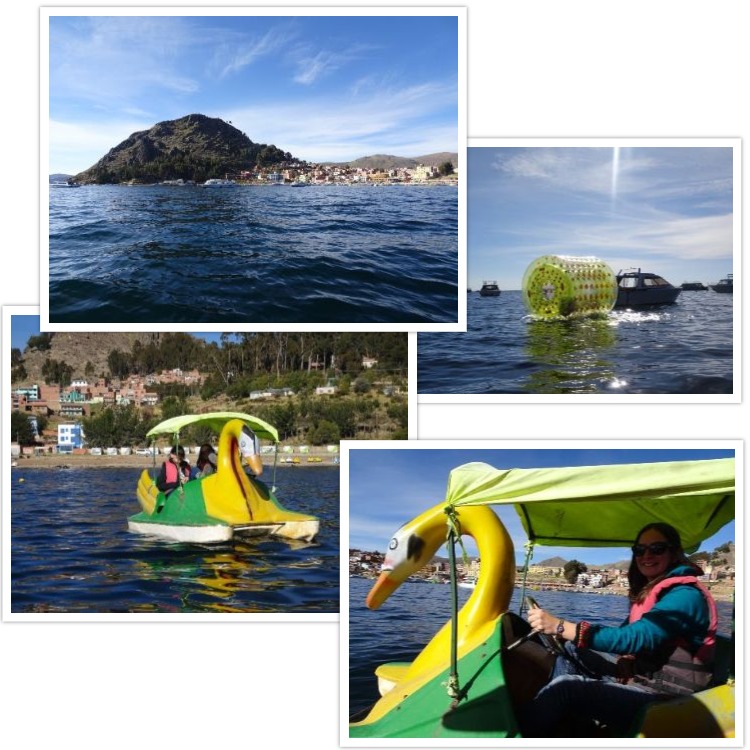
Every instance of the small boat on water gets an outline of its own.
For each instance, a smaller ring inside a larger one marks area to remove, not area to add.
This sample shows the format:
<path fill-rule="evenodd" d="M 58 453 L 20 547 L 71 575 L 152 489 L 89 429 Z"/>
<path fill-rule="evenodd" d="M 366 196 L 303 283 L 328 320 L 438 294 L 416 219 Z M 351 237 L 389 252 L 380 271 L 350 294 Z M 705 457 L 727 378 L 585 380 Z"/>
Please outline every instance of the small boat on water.
<path fill-rule="evenodd" d="M 701 282 L 695 281 L 693 282 L 683 282 L 681 285 L 681 289 L 684 291 L 703 291 L 708 290 L 708 286 Z"/>
<path fill-rule="evenodd" d="M 80 184 L 72 181 L 68 181 L 64 182 L 52 182 L 48 184 L 52 188 L 76 188 L 80 187 Z"/>
<path fill-rule="evenodd" d="M 275 536 L 311 542 L 319 532 L 319 518 L 287 510 L 275 497 L 274 491 L 258 478 L 264 472 L 260 457 L 259 441 L 264 438 L 278 445 L 278 433 L 273 426 L 251 415 L 235 412 L 213 412 L 204 414 L 181 416 L 166 420 L 149 431 L 147 438 L 154 439 L 162 435 L 171 436 L 173 445 L 178 446 L 180 433 L 184 428 L 197 426 L 207 428 L 219 434 L 216 469 L 211 475 L 186 482 L 166 495 L 156 487 L 156 465 L 153 477 L 147 469 L 142 472 L 137 485 L 137 496 L 143 511 L 127 519 L 129 530 L 180 542 L 211 543 L 228 541 L 236 534 Z"/>
<path fill-rule="evenodd" d="M 236 182 L 234 180 L 219 178 L 213 178 L 205 181 L 202 185 L 204 187 L 215 188 L 219 188 L 232 187 L 236 186 Z"/>
<path fill-rule="evenodd" d="M 536 546 L 622 547 L 630 543 L 644 526 L 657 518 L 677 528 L 685 549 L 695 549 L 734 519 L 735 489 L 735 459 L 717 459 L 565 468 L 497 469 L 485 463 L 470 463 L 455 468 L 449 476 L 445 500 L 400 527 L 389 544 L 380 576 L 366 598 L 367 608 L 378 609 L 413 574 L 428 564 L 448 537 L 448 552 L 455 579 L 455 545 L 462 534 L 474 538 L 482 561 L 482 573 L 465 605 L 451 616 L 412 662 L 388 662 L 375 669 L 381 697 L 372 707 L 350 718 L 349 738 L 427 738 L 434 740 L 521 738 L 518 715 L 549 678 L 551 663 L 544 646 L 527 638 L 532 648 L 514 647 L 521 638 L 532 633 L 527 622 L 508 610 L 517 570 L 512 538 L 490 505 L 513 505 L 528 537 L 526 567 Z M 627 736 L 652 738 L 703 737 L 735 737 L 734 639 L 717 635 L 710 687 L 691 694 L 662 699 L 633 714 Z M 579 736 L 608 736 L 606 726 L 592 726 Z"/>
<path fill-rule="evenodd" d="M 655 306 L 673 304 L 681 292 L 680 288 L 675 287 L 663 278 L 653 273 L 643 272 L 639 269 L 632 269 L 620 270 L 616 276 L 618 291 L 615 307 L 626 308 Z"/>
<path fill-rule="evenodd" d="M 479 291 L 480 296 L 489 297 L 498 296 L 502 293 L 496 281 L 484 281 Z"/>
<path fill-rule="evenodd" d="M 733 293 L 733 274 L 728 274 L 726 277 L 715 284 L 709 286 L 713 291 L 721 293 Z"/>

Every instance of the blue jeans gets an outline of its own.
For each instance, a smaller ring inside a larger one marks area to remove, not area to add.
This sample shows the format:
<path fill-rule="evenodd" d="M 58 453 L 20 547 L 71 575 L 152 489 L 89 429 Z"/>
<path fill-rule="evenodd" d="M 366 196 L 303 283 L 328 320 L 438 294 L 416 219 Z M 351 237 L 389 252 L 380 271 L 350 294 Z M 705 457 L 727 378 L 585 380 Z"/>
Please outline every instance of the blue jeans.
<path fill-rule="evenodd" d="M 567 719 L 582 724 L 598 721 L 606 725 L 610 733 L 618 736 L 626 733 L 639 709 L 646 704 L 659 699 L 659 695 L 636 685 L 623 685 L 616 681 L 616 655 L 575 648 L 572 643 L 566 642 L 565 646 L 568 658 L 558 656 L 550 682 L 544 686 L 524 709 L 521 721 L 524 737 L 556 737 L 559 726 Z M 599 678 L 589 676 L 593 673 L 600 674 Z"/>

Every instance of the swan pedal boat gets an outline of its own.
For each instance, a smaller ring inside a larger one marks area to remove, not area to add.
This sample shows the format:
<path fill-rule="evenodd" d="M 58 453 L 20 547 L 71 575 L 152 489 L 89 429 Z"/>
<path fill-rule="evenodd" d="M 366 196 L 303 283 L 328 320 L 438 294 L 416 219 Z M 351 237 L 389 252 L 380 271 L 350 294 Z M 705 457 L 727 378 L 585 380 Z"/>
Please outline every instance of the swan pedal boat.
<path fill-rule="evenodd" d="M 446 499 L 398 529 L 389 545 L 381 573 L 365 601 L 369 609 L 378 609 L 407 578 L 429 563 L 445 541 L 447 511 L 454 511 L 459 533 L 474 537 L 483 566 L 474 591 L 456 616 L 456 667 L 460 689 L 455 699 L 445 690 L 451 674 L 452 623 L 449 619 L 413 661 L 381 664 L 375 671 L 381 698 L 368 710 L 350 718 L 349 737 L 474 738 L 522 737 L 516 714 L 548 680 L 552 664 L 541 645 L 531 641 L 511 651 L 505 647 L 530 631 L 529 624 L 508 610 L 516 572 L 514 547 L 505 527 L 488 505 L 513 504 L 531 543 L 555 546 L 629 546 L 641 528 L 656 518 L 672 524 L 680 533 L 685 550 L 691 552 L 734 518 L 735 477 L 733 459 L 568 468 L 498 470 L 484 463 L 469 463 L 451 471 Z M 712 686 L 700 692 L 655 703 L 634 716 L 627 737 L 734 737 L 734 639 L 718 636 Z M 601 736 L 601 728 L 585 727 L 594 736 Z"/>
<path fill-rule="evenodd" d="M 141 473 L 137 486 L 137 495 L 142 511 L 128 519 L 128 530 L 178 542 L 195 543 L 217 543 L 229 541 L 235 534 L 250 535 L 267 535 L 302 541 L 313 541 L 319 530 L 319 518 L 287 510 L 264 483 L 257 478 L 263 469 L 258 455 L 250 458 L 255 476 L 250 476 L 245 472 L 239 448 L 243 427 L 248 426 L 259 439 L 269 439 L 278 444 L 277 430 L 264 421 L 246 414 L 234 412 L 214 412 L 205 414 L 176 417 L 161 423 L 148 432 L 149 439 L 167 434 L 173 437 L 176 446 L 180 430 L 191 425 L 207 426 L 220 433 L 216 471 L 207 477 L 191 480 L 165 496 L 156 486 L 155 481 L 147 469 Z"/>

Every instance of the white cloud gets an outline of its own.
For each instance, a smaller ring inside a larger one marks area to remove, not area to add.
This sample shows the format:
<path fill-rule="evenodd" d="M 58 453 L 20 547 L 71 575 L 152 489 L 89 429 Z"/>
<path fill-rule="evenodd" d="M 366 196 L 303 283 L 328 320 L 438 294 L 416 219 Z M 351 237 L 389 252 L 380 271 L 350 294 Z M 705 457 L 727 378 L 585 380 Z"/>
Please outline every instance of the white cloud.
<path fill-rule="evenodd" d="M 178 64 L 182 52 L 191 48 L 196 40 L 184 19 L 152 17 L 89 17 L 81 20 L 74 34 L 53 25 L 51 32 L 50 55 L 50 90 L 53 95 L 51 105 L 58 101 L 84 100 L 114 111 L 121 111 L 131 106 L 136 97 L 148 91 L 166 91 L 181 94 L 192 94 L 199 89 L 199 82 L 185 73 Z"/>
<path fill-rule="evenodd" d="M 62 121 L 50 120 L 49 127 L 49 137 L 50 155 L 49 172 L 54 173 L 76 174 L 91 166 L 113 147 L 120 143 L 133 133 L 150 128 L 154 123 L 141 120 L 101 122 L 80 122 L 74 124 Z"/>
<path fill-rule="evenodd" d="M 214 59 L 213 68 L 218 69 L 218 74 L 221 78 L 240 71 L 252 64 L 257 60 L 265 56 L 278 53 L 289 43 L 294 35 L 288 29 L 272 28 L 261 38 L 233 41 L 219 45 Z"/>
<path fill-rule="evenodd" d="M 270 142 L 300 158 L 312 161 L 331 160 L 339 161 L 353 159 L 374 153 L 389 153 L 406 156 L 416 156 L 437 151 L 457 151 L 457 125 L 446 124 L 440 114 L 445 108 L 455 104 L 456 92 L 452 84 L 433 83 L 397 91 L 379 91 L 369 98 L 302 101 L 281 105 L 267 105 L 237 109 L 226 115 L 255 142 Z"/>

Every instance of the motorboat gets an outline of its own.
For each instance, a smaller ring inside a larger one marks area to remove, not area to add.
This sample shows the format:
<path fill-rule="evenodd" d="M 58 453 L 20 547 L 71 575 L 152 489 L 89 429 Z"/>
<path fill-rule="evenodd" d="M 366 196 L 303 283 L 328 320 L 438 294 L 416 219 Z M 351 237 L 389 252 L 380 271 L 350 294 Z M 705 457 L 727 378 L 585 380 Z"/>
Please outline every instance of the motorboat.
<path fill-rule="evenodd" d="M 721 293 L 733 293 L 733 274 L 728 274 L 727 276 L 715 284 L 709 286 L 713 291 Z"/>
<path fill-rule="evenodd" d="M 147 433 L 147 438 L 154 440 L 166 435 L 174 446 L 180 446 L 180 433 L 188 427 L 206 428 L 219 435 L 216 472 L 203 478 L 190 480 L 166 495 L 156 487 L 157 466 L 142 472 L 137 485 L 137 497 L 143 511 L 127 519 L 129 530 L 178 542 L 211 543 L 229 541 L 235 534 L 250 535 L 267 535 L 312 542 L 319 532 L 319 519 L 313 516 L 287 510 L 274 495 L 274 491 L 258 478 L 263 472 L 259 447 L 260 440 L 269 440 L 278 445 L 278 432 L 274 427 L 259 418 L 239 412 L 212 412 L 204 414 L 180 416 L 163 421 Z M 259 448 L 243 454 L 241 450 L 247 439 L 257 442 Z"/>
<path fill-rule="evenodd" d="M 675 287 L 662 277 L 652 273 L 643 272 L 639 269 L 620 270 L 616 276 L 618 291 L 615 307 L 627 308 L 655 306 L 673 304 L 681 292 L 680 288 Z"/>
<path fill-rule="evenodd" d="M 484 281 L 479 291 L 480 296 L 489 297 L 499 296 L 502 293 L 496 281 Z"/>
<path fill-rule="evenodd" d="M 390 541 L 380 575 L 366 598 L 367 608 L 379 609 L 407 578 L 428 564 L 447 539 L 452 580 L 456 579 L 456 544 L 462 535 L 474 537 L 482 563 L 482 574 L 462 609 L 447 614 L 448 620 L 411 662 L 386 662 L 375 669 L 380 696 L 373 706 L 350 719 L 349 738 L 429 738 L 432 742 L 522 737 L 518 714 L 548 680 L 551 668 L 543 646 L 507 648 L 533 633 L 525 620 L 508 610 L 517 570 L 512 538 L 490 505 L 513 505 L 527 536 L 526 569 L 536 545 L 586 547 L 622 547 L 628 545 L 645 525 L 657 518 L 677 528 L 685 549 L 692 550 L 734 519 L 735 459 L 716 459 L 565 468 L 497 469 L 485 463 L 468 463 L 450 471 L 445 499 L 400 527 Z M 734 737 L 734 638 L 717 636 L 712 684 L 700 692 L 653 702 L 633 716 L 627 737 Z M 602 737 L 607 727 L 592 727 L 592 736 Z"/>
<path fill-rule="evenodd" d="M 232 187 L 236 186 L 236 182 L 234 180 L 219 178 L 213 178 L 205 181 L 202 185 L 204 187 L 217 188 Z"/>
<path fill-rule="evenodd" d="M 708 286 L 698 281 L 691 282 L 683 282 L 680 288 L 684 291 L 703 291 L 708 290 Z"/>

